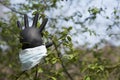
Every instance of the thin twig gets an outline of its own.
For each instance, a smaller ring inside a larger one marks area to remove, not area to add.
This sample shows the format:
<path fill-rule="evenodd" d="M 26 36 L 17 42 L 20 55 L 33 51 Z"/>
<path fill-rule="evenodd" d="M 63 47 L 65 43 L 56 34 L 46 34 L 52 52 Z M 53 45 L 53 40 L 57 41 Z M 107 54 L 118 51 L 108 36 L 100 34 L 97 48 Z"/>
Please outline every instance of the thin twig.
<path fill-rule="evenodd" d="M 65 66 L 61 58 L 61 54 L 58 50 L 58 48 L 54 41 L 53 40 L 53 44 L 57 53 L 58 56 L 61 63 L 61 65 L 64 71 L 69 78 L 71 80 L 73 80 L 72 76 L 70 75 Z"/>
<path fill-rule="evenodd" d="M 112 70 L 120 67 L 120 63 L 117 64 L 112 66 L 106 66 L 105 69 L 109 71 L 109 70 L 112 71 Z"/>
<path fill-rule="evenodd" d="M 3 3 L 3 1 L 0 1 L 0 5 L 1 4 L 12 11 L 16 13 L 18 13 L 22 15 L 26 14 L 21 12 L 20 12 L 9 6 Z"/>
<path fill-rule="evenodd" d="M 3 3 L 3 1 L 0 1 L 0 4 L 9 9 L 13 12 L 17 13 L 21 15 L 23 15 L 27 13 L 18 11 L 15 9 Z M 28 17 L 29 19 L 33 19 L 29 16 Z"/>
<path fill-rule="evenodd" d="M 36 68 L 35 77 L 34 75 L 34 80 L 37 80 L 38 76 L 38 65 L 34 68 Z"/>
<path fill-rule="evenodd" d="M 17 76 L 15 80 L 17 80 L 26 72 L 24 71 L 22 72 Z"/>

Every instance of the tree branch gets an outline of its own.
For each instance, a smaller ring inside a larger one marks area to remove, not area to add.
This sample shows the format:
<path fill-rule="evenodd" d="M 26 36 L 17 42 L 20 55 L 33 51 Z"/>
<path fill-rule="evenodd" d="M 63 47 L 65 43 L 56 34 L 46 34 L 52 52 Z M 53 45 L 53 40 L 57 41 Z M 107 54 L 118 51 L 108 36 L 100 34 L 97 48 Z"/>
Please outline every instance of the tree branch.
<path fill-rule="evenodd" d="M 71 80 L 73 80 L 72 76 L 70 75 L 65 66 L 61 58 L 62 56 L 58 49 L 58 47 L 54 41 L 53 40 L 53 44 L 57 53 L 57 57 L 58 56 L 61 63 L 61 65 L 64 71 L 69 78 Z"/>
<path fill-rule="evenodd" d="M 112 66 L 106 66 L 105 69 L 109 71 L 111 71 L 115 69 L 120 67 L 120 63 L 117 64 Z"/>
<path fill-rule="evenodd" d="M 36 68 L 35 77 L 34 75 L 34 80 L 37 80 L 38 76 L 38 66 L 37 64 L 35 68 Z"/>
<path fill-rule="evenodd" d="M 19 14 L 24 15 L 25 13 L 18 11 L 13 8 L 9 6 L 4 3 L 2 2 L 4 1 L 0 1 L 0 5 L 1 4 L 12 11 Z"/>
<path fill-rule="evenodd" d="M 25 72 L 26 71 L 21 71 L 23 72 L 19 73 L 18 77 L 17 75 L 16 78 L 15 80 L 18 80 Z"/>

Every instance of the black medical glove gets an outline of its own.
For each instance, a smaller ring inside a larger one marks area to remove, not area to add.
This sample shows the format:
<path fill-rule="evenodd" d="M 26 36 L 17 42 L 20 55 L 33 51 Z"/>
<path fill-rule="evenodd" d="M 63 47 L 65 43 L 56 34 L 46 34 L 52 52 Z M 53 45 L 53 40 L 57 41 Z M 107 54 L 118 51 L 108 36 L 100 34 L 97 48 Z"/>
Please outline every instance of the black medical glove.
<path fill-rule="evenodd" d="M 17 24 L 20 29 L 21 29 L 20 38 L 20 43 L 22 43 L 22 49 L 32 48 L 43 45 L 44 44 L 42 38 L 43 35 L 42 34 L 43 29 L 44 29 L 46 24 L 48 20 L 49 19 L 45 18 L 40 26 L 40 28 L 37 28 L 37 23 L 39 15 L 38 13 L 37 13 L 34 18 L 33 21 L 33 23 L 31 27 L 29 27 L 28 17 L 25 13 L 24 17 L 24 21 L 25 27 L 23 30 L 22 27 L 19 21 L 17 21 Z M 47 42 L 46 47 L 50 47 L 52 44 L 53 43 L 48 43 Z"/>

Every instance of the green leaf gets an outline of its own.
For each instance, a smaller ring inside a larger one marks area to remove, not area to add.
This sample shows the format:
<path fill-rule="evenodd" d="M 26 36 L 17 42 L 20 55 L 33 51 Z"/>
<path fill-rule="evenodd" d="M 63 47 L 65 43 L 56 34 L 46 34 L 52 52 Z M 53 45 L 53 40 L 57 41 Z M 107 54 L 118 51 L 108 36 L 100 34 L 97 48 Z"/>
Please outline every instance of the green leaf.
<path fill-rule="evenodd" d="M 70 60 L 74 58 L 74 55 L 72 54 L 68 55 L 65 55 L 64 57 Z"/>
<path fill-rule="evenodd" d="M 88 11 L 92 14 L 96 15 L 98 12 L 99 14 L 101 10 L 99 8 L 95 7 L 91 8 L 90 7 Z"/>
<path fill-rule="evenodd" d="M 59 60 L 57 58 L 52 58 L 52 64 L 54 64 Z"/>
<path fill-rule="evenodd" d="M 68 41 L 71 41 L 72 40 L 70 36 L 67 36 Z"/>
<path fill-rule="evenodd" d="M 68 29 L 68 31 L 72 30 L 72 26 L 71 25 Z"/>
<path fill-rule="evenodd" d="M 91 80 L 89 76 L 86 76 L 84 80 Z"/>
<path fill-rule="evenodd" d="M 38 70 L 38 73 L 42 73 L 43 71 L 40 67 Z"/>
<path fill-rule="evenodd" d="M 52 80 L 58 80 L 54 77 L 51 77 Z"/>
<path fill-rule="evenodd" d="M 101 65 L 99 66 L 100 70 L 104 71 L 104 66 Z"/>

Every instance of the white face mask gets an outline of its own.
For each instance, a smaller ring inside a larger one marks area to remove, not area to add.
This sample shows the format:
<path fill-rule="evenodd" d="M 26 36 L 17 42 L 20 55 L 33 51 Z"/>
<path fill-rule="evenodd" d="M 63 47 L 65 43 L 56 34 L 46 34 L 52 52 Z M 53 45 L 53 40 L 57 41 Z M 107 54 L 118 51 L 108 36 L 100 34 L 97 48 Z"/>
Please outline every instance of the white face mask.
<path fill-rule="evenodd" d="M 40 64 L 41 59 L 48 54 L 45 53 L 47 53 L 47 49 L 46 49 L 45 45 L 41 45 L 43 46 L 40 46 L 32 48 L 25 49 L 21 51 L 20 50 L 19 56 L 22 66 L 22 71 L 28 70 L 32 68 L 38 64 L 39 62 Z"/>

